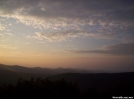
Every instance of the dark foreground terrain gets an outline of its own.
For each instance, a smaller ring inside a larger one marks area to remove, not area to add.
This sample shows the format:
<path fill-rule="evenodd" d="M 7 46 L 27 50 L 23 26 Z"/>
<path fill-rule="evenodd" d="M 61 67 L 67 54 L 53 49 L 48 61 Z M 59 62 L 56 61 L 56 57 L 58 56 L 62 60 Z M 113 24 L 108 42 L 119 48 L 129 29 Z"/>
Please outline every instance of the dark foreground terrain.
<path fill-rule="evenodd" d="M 112 96 L 115 96 L 120 97 L 118 96 L 127 97 L 134 97 L 134 72 L 126 73 L 66 73 L 50 75 L 46 74 L 24 73 L 15 71 L 15 72 L 9 70 L 1 69 L 0 70 L 0 99 L 49 99 L 112 99 Z"/>

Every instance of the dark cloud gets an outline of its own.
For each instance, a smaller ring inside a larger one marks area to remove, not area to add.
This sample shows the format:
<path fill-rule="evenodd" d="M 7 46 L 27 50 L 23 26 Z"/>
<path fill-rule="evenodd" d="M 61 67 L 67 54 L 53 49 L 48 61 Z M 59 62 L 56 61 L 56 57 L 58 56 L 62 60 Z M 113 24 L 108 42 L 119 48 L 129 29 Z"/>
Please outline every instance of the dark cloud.
<path fill-rule="evenodd" d="M 70 0 L 4 0 L 0 2 L 0 3 L 2 10 L 4 10 L 10 12 L 15 12 L 13 11 L 22 8 L 24 8 L 24 12 L 26 12 L 31 15 L 47 17 L 51 18 L 52 17 L 57 18 L 55 17 L 74 18 L 83 19 L 87 18 L 91 16 L 98 16 L 98 19 L 100 16 L 98 15 L 104 15 L 108 17 L 104 17 L 109 19 L 111 18 L 112 20 L 116 19 L 133 20 L 133 18 L 134 14 L 132 13 L 134 9 L 134 4 L 133 0 L 126 1 L 126 0 L 119 1 L 115 0 L 109 0 L 111 1 L 103 0 L 72 0 L 74 1 Z M 41 11 L 40 8 L 42 7 L 46 9 L 45 12 Z M 28 10 L 29 9 L 31 10 Z"/>
<path fill-rule="evenodd" d="M 76 53 L 92 53 L 101 54 L 105 54 L 120 55 L 134 55 L 134 43 L 129 43 L 127 44 L 118 44 L 114 45 L 106 46 L 102 49 L 96 50 L 68 50 L 68 51 Z"/>

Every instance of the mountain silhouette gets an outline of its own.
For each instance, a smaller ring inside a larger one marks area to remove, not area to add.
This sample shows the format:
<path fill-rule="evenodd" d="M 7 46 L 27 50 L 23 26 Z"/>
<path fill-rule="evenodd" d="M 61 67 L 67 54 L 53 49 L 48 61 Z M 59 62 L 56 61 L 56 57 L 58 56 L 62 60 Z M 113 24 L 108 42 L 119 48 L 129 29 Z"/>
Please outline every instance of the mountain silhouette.
<path fill-rule="evenodd" d="M 130 96 L 134 95 L 133 93 L 134 85 L 134 72 L 114 73 L 92 73 L 88 71 L 84 70 L 75 69 L 67 68 L 68 69 L 62 68 L 57 68 L 53 69 L 47 68 L 33 67 L 35 68 L 29 68 L 21 66 L 16 66 L 18 65 L 11 66 L 0 64 L 0 94 L 2 95 L 2 99 L 5 97 L 9 98 L 10 97 L 16 97 L 16 93 L 17 93 L 18 97 L 22 97 L 22 99 L 26 98 L 27 96 L 30 97 L 37 97 L 34 99 L 38 99 L 39 97 L 40 96 L 45 98 L 46 97 L 50 99 L 56 98 L 60 99 L 64 96 L 64 99 L 73 99 L 77 97 L 77 99 L 100 99 L 100 97 L 104 99 L 108 99 L 113 97 L 112 96 Z M 111 97 L 105 98 L 103 98 L 106 96 L 110 96 Z M 26 94 L 22 96 L 22 94 Z M 69 93 L 70 95 L 66 94 Z"/>
<path fill-rule="evenodd" d="M 17 72 L 31 73 L 42 74 L 52 74 L 50 75 L 65 73 L 88 73 L 92 72 L 88 70 L 80 69 L 64 68 L 60 68 L 62 67 L 51 69 L 52 68 L 47 68 L 35 67 L 31 68 L 15 65 L 10 66 L 8 65 L 0 64 L 0 69 L 5 70 Z M 101 71 L 92 71 L 93 72 L 103 72 Z"/>

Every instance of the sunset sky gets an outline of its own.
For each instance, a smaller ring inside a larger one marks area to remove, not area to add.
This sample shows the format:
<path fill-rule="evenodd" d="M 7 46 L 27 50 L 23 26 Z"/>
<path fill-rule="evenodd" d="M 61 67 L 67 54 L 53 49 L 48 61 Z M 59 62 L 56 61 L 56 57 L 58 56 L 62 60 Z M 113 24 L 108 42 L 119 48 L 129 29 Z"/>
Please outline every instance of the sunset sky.
<path fill-rule="evenodd" d="M 0 0 L 0 63 L 5 64 L 14 65 L 18 65 L 30 67 L 42 67 L 55 68 L 59 67 L 66 68 L 78 68 L 92 70 L 122 71 L 134 71 L 134 0 Z"/>

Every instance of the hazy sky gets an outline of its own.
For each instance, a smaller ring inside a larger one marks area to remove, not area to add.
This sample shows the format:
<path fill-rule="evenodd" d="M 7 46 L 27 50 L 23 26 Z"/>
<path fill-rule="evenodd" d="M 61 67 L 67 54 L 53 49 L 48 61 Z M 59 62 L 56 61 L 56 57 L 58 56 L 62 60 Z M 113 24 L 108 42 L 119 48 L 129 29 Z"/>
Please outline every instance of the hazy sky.
<path fill-rule="evenodd" d="M 69 67 L 74 68 L 82 68 L 92 70 L 101 70 L 130 71 L 134 70 L 134 8 L 134 0 L 0 0 L 0 63 L 7 64 L 14 64 L 27 66 L 32 67 L 39 66 L 52 68 L 61 67 L 65 68 Z"/>

